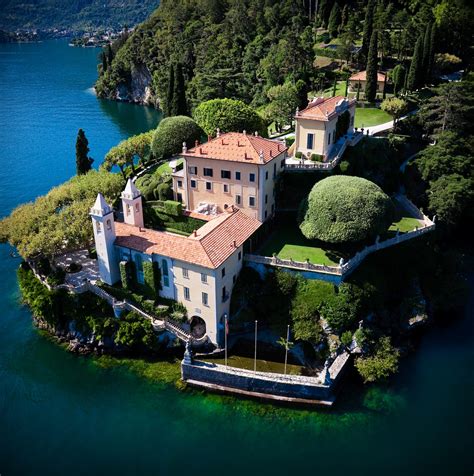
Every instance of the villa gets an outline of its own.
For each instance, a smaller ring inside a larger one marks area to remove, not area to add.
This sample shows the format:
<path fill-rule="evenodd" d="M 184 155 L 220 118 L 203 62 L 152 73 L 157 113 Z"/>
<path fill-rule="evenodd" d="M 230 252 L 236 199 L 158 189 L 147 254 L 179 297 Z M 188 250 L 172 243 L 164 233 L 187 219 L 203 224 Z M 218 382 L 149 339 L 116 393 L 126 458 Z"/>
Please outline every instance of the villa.
<path fill-rule="evenodd" d="M 356 104 L 356 100 L 351 100 L 343 96 L 334 96 L 336 97 L 326 98 L 319 97 L 313 99 L 304 110 L 300 111 L 297 109 L 295 117 L 295 144 L 294 148 L 295 154 L 300 153 L 309 159 L 314 157 L 319 161 L 327 161 L 331 154 L 334 145 L 340 136 L 352 133 L 354 129 L 354 121 Z M 338 124 L 344 123 L 341 128 Z"/>
<path fill-rule="evenodd" d="M 366 80 L 367 72 L 365 71 L 361 71 L 354 74 L 349 78 L 349 87 L 348 89 L 350 92 L 365 91 L 367 78 Z M 377 72 L 377 85 L 376 89 L 377 93 L 383 93 L 385 89 L 386 83 L 387 78 L 386 73 L 381 72 Z"/>
<path fill-rule="evenodd" d="M 284 170 L 287 148 L 283 142 L 266 139 L 255 135 L 234 132 L 222 134 L 217 131 L 217 137 L 204 144 L 196 144 L 194 148 L 188 149 L 184 144 L 181 156 L 185 160 L 183 169 L 173 174 L 173 191 L 175 200 L 183 203 L 188 211 L 209 215 L 218 215 L 233 206 L 239 209 L 248 216 L 263 222 L 272 217 L 275 212 L 275 180 L 279 173 Z"/>
<path fill-rule="evenodd" d="M 231 292 L 242 267 L 244 250 L 251 249 L 251 238 L 261 225 L 261 222 L 233 206 L 228 206 L 222 213 L 210 220 L 188 237 L 144 228 L 142 200 L 141 194 L 132 181 L 128 180 L 126 187 L 121 196 L 124 216 L 124 222 L 116 222 L 112 208 L 106 202 L 102 195 L 98 194 L 95 204 L 90 211 L 94 232 L 100 279 L 111 286 L 121 280 L 120 263 L 130 261 L 134 263 L 137 283 L 144 283 L 144 262 L 155 262 L 159 266 L 161 278 L 160 296 L 181 302 L 186 307 L 193 337 L 200 338 L 207 336 L 208 341 L 217 346 L 223 340 L 224 318 L 229 312 Z"/>

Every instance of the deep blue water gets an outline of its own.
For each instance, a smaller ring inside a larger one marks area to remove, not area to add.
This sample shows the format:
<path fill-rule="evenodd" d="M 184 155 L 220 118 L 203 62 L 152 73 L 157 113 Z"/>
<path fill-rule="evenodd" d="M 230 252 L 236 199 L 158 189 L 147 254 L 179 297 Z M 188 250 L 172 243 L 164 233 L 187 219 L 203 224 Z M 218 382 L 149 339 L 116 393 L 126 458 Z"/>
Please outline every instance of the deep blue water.
<path fill-rule="evenodd" d="M 386 386 L 363 389 L 359 383 L 347 384 L 334 411 L 295 410 L 272 405 L 177 390 L 172 386 L 153 384 L 123 369 L 101 369 L 91 359 L 72 356 L 34 330 L 29 311 L 20 305 L 15 273 L 19 261 L 9 257 L 9 247 L 0 245 L 0 297 L 3 305 L 0 314 L 0 475 L 182 474 L 257 474 L 362 475 L 470 475 L 474 472 L 473 431 L 474 364 L 473 325 L 474 292 L 465 315 L 442 327 L 436 325 L 425 334 L 416 353 L 403 360 L 399 374 Z M 93 157 L 99 162 L 106 151 L 124 137 L 153 127 L 159 119 L 156 112 L 141 107 L 96 100 L 89 90 L 95 78 L 96 50 L 68 48 L 62 41 L 23 45 L 0 45 L 0 189 L 1 216 L 20 203 L 32 199 L 75 174 L 74 143 L 78 127 L 85 129 Z"/>

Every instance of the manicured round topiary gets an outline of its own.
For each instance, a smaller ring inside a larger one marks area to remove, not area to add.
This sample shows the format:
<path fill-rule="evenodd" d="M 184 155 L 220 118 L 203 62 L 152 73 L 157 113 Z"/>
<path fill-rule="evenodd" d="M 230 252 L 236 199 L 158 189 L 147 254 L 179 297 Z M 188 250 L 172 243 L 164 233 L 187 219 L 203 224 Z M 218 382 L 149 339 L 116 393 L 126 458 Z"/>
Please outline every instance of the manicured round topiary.
<path fill-rule="evenodd" d="M 186 142 L 189 148 L 194 147 L 195 141 L 200 139 L 204 133 L 198 125 L 192 118 L 185 116 L 175 116 L 166 118 L 161 121 L 153 136 L 152 145 L 152 152 L 156 159 L 166 159 L 182 151 L 183 142 Z"/>
<path fill-rule="evenodd" d="M 320 181 L 314 186 L 309 195 L 302 203 L 300 209 L 300 228 L 304 236 L 310 239 L 317 239 L 331 243 L 355 242 L 375 237 L 388 229 L 393 217 L 393 205 L 389 197 L 375 184 L 363 178 L 350 176 L 333 176 Z"/>
<path fill-rule="evenodd" d="M 230 99 L 214 99 L 201 103 L 194 111 L 193 116 L 196 121 L 208 135 L 215 136 L 218 128 L 223 132 L 241 132 L 245 130 L 249 133 L 253 133 L 256 131 L 262 136 L 266 137 L 267 131 L 263 119 L 256 113 L 254 109 L 247 105 L 242 101 Z"/>

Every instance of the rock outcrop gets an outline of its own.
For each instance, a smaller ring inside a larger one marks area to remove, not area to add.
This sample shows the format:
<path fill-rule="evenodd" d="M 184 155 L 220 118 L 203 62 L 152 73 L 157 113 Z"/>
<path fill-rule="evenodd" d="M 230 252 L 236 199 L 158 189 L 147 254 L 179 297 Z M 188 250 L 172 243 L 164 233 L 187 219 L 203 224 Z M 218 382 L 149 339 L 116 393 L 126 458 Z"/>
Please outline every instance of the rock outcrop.
<path fill-rule="evenodd" d="M 158 100 L 154 95 L 152 89 L 152 77 L 150 72 L 146 65 L 141 64 L 139 65 L 133 65 L 131 72 L 131 78 L 128 84 L 127 83 L 123 83 L 118 86 L 114 96 L 117 100 L 158 107 Z"/>

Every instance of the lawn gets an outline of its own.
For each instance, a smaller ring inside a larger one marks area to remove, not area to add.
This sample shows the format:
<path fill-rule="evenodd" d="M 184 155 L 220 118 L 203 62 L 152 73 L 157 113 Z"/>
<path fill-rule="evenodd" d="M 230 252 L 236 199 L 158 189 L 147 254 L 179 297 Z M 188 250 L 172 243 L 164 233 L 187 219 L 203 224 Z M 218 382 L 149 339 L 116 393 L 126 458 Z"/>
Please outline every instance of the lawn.
<path fill-rule="evenodd" d="M 284 363 L 269 360 L 257 359 L 257 366 L 256 364 L 257 371 L 275 373 L 284 373 Z M 250 370 L 254 369 L 254 358 L 235 355 L 230 355 L 228 358 L 228 366 Z M 291 364 L 287 364 L 287 374 L 297 375 L 301 375 L 302 371 L 302 366 Z M 205 360 L 210 363 L 225 365 L 225 358 L 209 358 Z M 284 352 L 283 347 L 282 349 L 282 355 Z"/>
<path fill-rule="evenodd" d="M 346 86 L 346 81 L 338 81 L 336 87 L 336 96 L 345 96 Z M 323 91 L 323 95 L 326 99 L 333 96 L 333 85 L 330 85 L 332 86 L 328 88 Z"/>
<path fill-rule="evenodd" d="M 399 221 L 395 222 L 389 227 L 389 231 L 396 231 L 398 229 L 401 233 L 405 233 L 411 231 L 413 231 L 415 227 L 422 228 L 422 222 L 416 218 L 404 216 L 399 219 Z"/>
<path fill-rule="evenodd" d="M 276 229 L 262 247 L 259 254 L 265 256 L 273 256 L 274 252 L 279 258 L 286 259 L 292 259 L 295 261 L 305 262 L 308 258 L 312 264 L 335 265 L 339 262 L 340 256 L 333 251 L 321 248 L 319 244 L 306 239 L 301 233 L 295 222 L 294 226 L 287 224 L 281 226 Z"/>
<path fill-rule="evenodd" d="M 392 120 L 392 117 L 387 113 L 377 108 L 357 108 L 355 115 L 355 127 L 363 127 L 365 128 L 389 122 Z"/>

